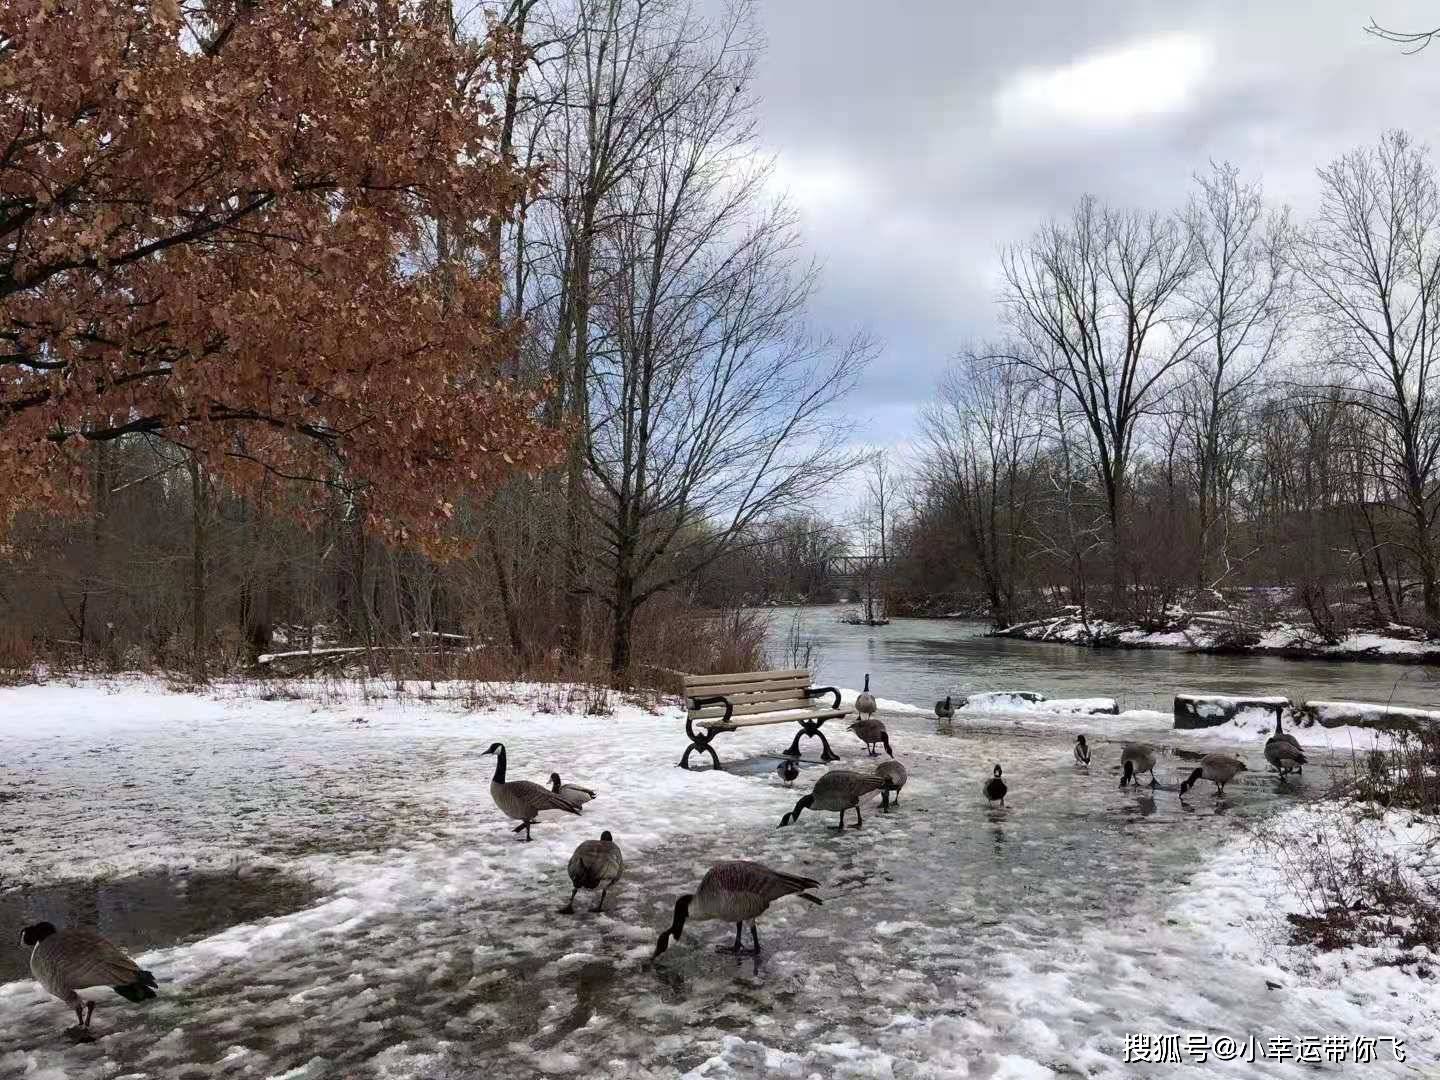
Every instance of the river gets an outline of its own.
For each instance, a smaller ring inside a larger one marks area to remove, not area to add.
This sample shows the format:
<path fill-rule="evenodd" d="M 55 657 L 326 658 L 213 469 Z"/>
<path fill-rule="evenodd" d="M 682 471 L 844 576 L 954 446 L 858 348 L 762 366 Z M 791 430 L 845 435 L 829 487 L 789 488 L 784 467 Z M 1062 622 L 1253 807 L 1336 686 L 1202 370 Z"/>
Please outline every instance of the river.
<path fill-rule="evenodd" d="M 772 662 L 781 667 L 791 662 L 787 647 L 794 628 L 799 639 L 812 645 L 811 667 L 817 684 L 859 688 L 867 671 L 876 695 L 929 709 L 940 697 L 987 690 L 1037 690 L 1051 697 L 1115 697 L 1123 708 L 1171 709 L 1176 692 L 1285 695 L 1293 700 L 1360 700 L 1426 707 L 1440 704 L 1440 671 L 1415 665 L 1352 661 L 1290 660 L 1272 657 L 1194 653 L 1177 650 L 1097 649 L 985 636 L 988 624 L 973 620 L 897 619 L 882 627 L 850 626 L 839 621 L 850 605 L 770 609 Z"/>

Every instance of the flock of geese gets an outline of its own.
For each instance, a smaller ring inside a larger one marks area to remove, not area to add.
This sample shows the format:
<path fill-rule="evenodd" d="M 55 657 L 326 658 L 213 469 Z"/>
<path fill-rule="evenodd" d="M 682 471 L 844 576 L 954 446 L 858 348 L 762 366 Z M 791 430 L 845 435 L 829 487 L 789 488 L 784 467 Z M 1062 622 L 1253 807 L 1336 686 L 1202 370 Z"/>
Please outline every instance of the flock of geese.
<path fill-rule="evenodd" d="M 77 1023 L 68 1033 L 87 1041 L 95 1002 L 80 998 L 78 991 L 107 986 L 134 1003 L 156 997 L 157 979 L 101 935 L 85 928 L 58 929 L 47 921 L 23 929 L 20 944 L 31 951 L 30 970 L 42 989 L 74 1010 Z M 722 951 L 743 953 L 743 929 L 748 923 L 754 953 L 760 950 L 756 921 L 776 900 L 793 895 L 818 905 L 823 901 L 809 891 L 820 887 L 818 880 L 777 870 L 753 861 L 731 860 L 712 864 L 694 891 L 675 900 L 671 923 L 658 936 L 653 958 L 665 953 L 671 941 L 679 940 L 688 921 L 716 920 L 735 924 L 735 943 Z M 862 827 L 860 801 L 878 792 L 886 813 L 908 781 L 908 769 L 896 759 L 867 674 L 855 704 L 857 720 L 849 726 L 873 758 L 881 746 L 889 757 L 869 772 L 835 768 L 824 773 L 782 818 L 778 827 L 795 825 L 804 810 L 839 814 L 839 831 L 845 831 L 847 813 L 854 810 L 856 830 Z M 497 757 L 489 794 L 504 816 L 519 823 L 511 830 L 528 842 L 542 812 L 557 811 L 579 815 L 583 806 L 596 798 L 596 792 L 550 773 L 549 787 L 531 781 L 507 779 L 507 756 L 504 744 L 496 741 L 483 754 Z M 560 912 L 571 913 L 580 890 L 600 893 L 592 912 L 602 911 L 609 890 L 622 878 L 625 864 L 621 848 L 608 830 L 576 847 L 566 866 L 573 893 Z M 1178 788 L 1181 798 L 1202 778 L 1215 783 L 1215 795 L 1248 766 L 1237 756 L 1218 752 L 1205 755 Z M 1267 739 L 1263 755 L 1284 780 L 1290 772 L 1300 772 L 1307 760 L 1294 736 L 1283 731 L 1277 710 L 1275 733 Z M 1120 788 L 1139 783 L 1139 774 L 1148 773 L 1151 790 L 1160 786 L 1154 775 L 1158 752 L 1154 745 L 1128 742 L 1122 745 Z M 1004 806 L 1008 788 L 998 762 L 981 790 L 989 803 Z M 1076 736 L 1073 753 L 1077 765 L 1088 768 L 1092 757 L 1084 734 Z M 798 763 L 789 757 L 776 768 L 787 787 L 799 777 Z M 954 719 L 955 707 L 949 695 L 934 706 L 941 721 Z"/>

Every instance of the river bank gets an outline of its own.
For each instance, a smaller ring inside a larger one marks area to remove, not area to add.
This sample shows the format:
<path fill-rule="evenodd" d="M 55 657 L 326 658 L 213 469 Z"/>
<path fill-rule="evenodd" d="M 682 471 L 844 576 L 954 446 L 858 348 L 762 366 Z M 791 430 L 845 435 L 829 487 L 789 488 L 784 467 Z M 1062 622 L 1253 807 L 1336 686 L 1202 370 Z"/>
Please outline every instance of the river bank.
<path fill-rule="evenodd" d="M 1017 624 L 991 633 L 994 637 L 1104 649 L 1171 650 L 1214 655 L 1269 657 L 1290 660 L 1361 661 L 1423 665 L 1440 664 L 1440 641 L 1421 639 L 1415 628 L 1395 626 L 1385 633 L 1370 631 L 1349 633 L 1336 643 L 1324 643 L 1313 632 L 1289 623 L 1275 623 L 1259 631 L 1247 630 L 1230 621 L 1211 615 L 1192 616 L 1163 630 L 1147 630 L 1136 624 L 1083 617 L 1071 611 L 1058 615 Z"/>

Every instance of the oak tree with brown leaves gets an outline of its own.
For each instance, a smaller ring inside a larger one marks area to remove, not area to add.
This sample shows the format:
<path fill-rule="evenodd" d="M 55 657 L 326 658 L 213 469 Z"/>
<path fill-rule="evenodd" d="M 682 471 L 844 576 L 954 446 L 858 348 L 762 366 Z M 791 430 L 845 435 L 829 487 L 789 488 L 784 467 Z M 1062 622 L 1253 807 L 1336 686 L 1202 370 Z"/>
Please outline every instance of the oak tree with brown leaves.
<path fill-rule="evenodd" d="M 537 396 L 501 372 L 517 334 L 497 318 L 500 270 L 492 261 L 426 256 L 427 223 L 482 230 L 511 207 L 534 179 L 499 153 L 502 47 L 453 41 L 444 5 L 424 0 L 156 0 L 10 0 L 0 14 L 0 494 L 0 518 L 23 507 L 72 505 L 84 498 L 85 445 L 150 432 L 186 446 L 208 473 L 242 490 L 266 475 L 343 483 L 370 524 L 391 537 L 430 541 L 443 535 L 455 500 L 555 458 L 560 438 L 538 421 Z"/>

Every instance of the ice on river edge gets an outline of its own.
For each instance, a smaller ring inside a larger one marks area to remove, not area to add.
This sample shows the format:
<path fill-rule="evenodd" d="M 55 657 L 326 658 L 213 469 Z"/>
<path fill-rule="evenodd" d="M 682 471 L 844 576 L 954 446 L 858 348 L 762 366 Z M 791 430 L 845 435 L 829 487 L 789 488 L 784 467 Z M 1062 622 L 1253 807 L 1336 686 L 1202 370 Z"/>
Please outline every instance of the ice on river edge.
<path fill-rule="evenodd" d="M 1104 740 L 1137 735 L 1196 747 L 1264 738 L 1256 728 L 1170 733 L 1166 714 L 996 717 L 1043 737 L 1021 740 L 974 730 L 943 738 L 930 719 L 881 707 L 913 776 L 896 815 L 866 809 L 866 832 L 838 838 L 807 816 L 802 827 L 773 829 L 798 794 L 773 779 L 678 771 L 673 764 L 684 742 L 679 709 L 622 703 L 607 717 L 536 713 L 521 686 L 491 695 L 511 702 L 477 713 L 456 702 L 370 694 L 368 699 L 263 701 L 238 688 L 212 696 L 177 694 L 134 680 L 0 689 L 0 791 L 7 795 L 0 867 L 5 882 L 122 875 L 170 866 L 274 865 L 315 880 L 328 896 L 320 905 L 140 956 L 164 980 L 165 998 L 143 1011 L 106 1000 L 95 1021 L 110 1036 L 87 1048 L 55 1040 L 65 1012 L 26 981 L 0 986 L 0 1074 L 38 1077 L 345 1076 L 675 1075 L 678 1060 L 695 1076 L 1051 1076 L 1062 1070 L 1101 1076 L 1173 1075 L 1122 1062 L 1123 1032 L 1387 1035 L 1407 1038 L 1408 1067 L 1380 1060 L 1367 1075 L 1407 1075 L 1435 1060 L 1440 1004 L 1433 984 L 1364 956 L 1315 958 L 1276 940 L 1285 882 L 1205 803 L 1187 818 L 1163 792 L 1160 813 L 1115 791 Z M 669 898 L 693 885 L 709 860 L 728 853 L 813 871 L 826 882 L 826 908 L 778 904 L 761 924 L 768 964 L 754 975 L 708 953 L 717 926 L 691 928 L 665 973 L 640 975 Z M 1100 831 L 1087 855 L 1134 895 L 1112 916 L 1065 934 L 1066 881 L 1028 878 L 1026 865 L 940 893 L 892 891 L 961 829 L 986 844 L 1063 844 L 1093 823 Z M 601 792 L 582 817 L 542 823 L 532 845 L 516 844 L 488 799 L 486 745 L 496 737 L 508 744 L 512 776 L 542 779 L 551 769 Z M 634 870 L 612 912 L 586 920 L 556 920 L 565 857 L 600 827 L 614 830 Z M 978 797 L 979 781 L 996 755 L 1005 755 L 1018 808 L 990 813 Z M 716 742 L 726 761 L 789 741 L 774 728 L 738 732 Z M 530 1030 L 511 1010 L 517 969 L 565 1001 L 535 1000 Z M 1165 834 L 1184 846 L 1158 865 L 1181 878 L 1125 882 Z M 1078 729 L 1100 740 L 1090 778 L 1072 767 L 1065 742 Z M 1223 1066 L 1221 1076 L 1313 1076 L 1312 1067 L 1296 1063 Z M 869 767 L 851 734 L 834 735 L 848 767 Z M 993 900 L 974 888 L 998 890 L 1005 920 L 973 919 Z"/>

